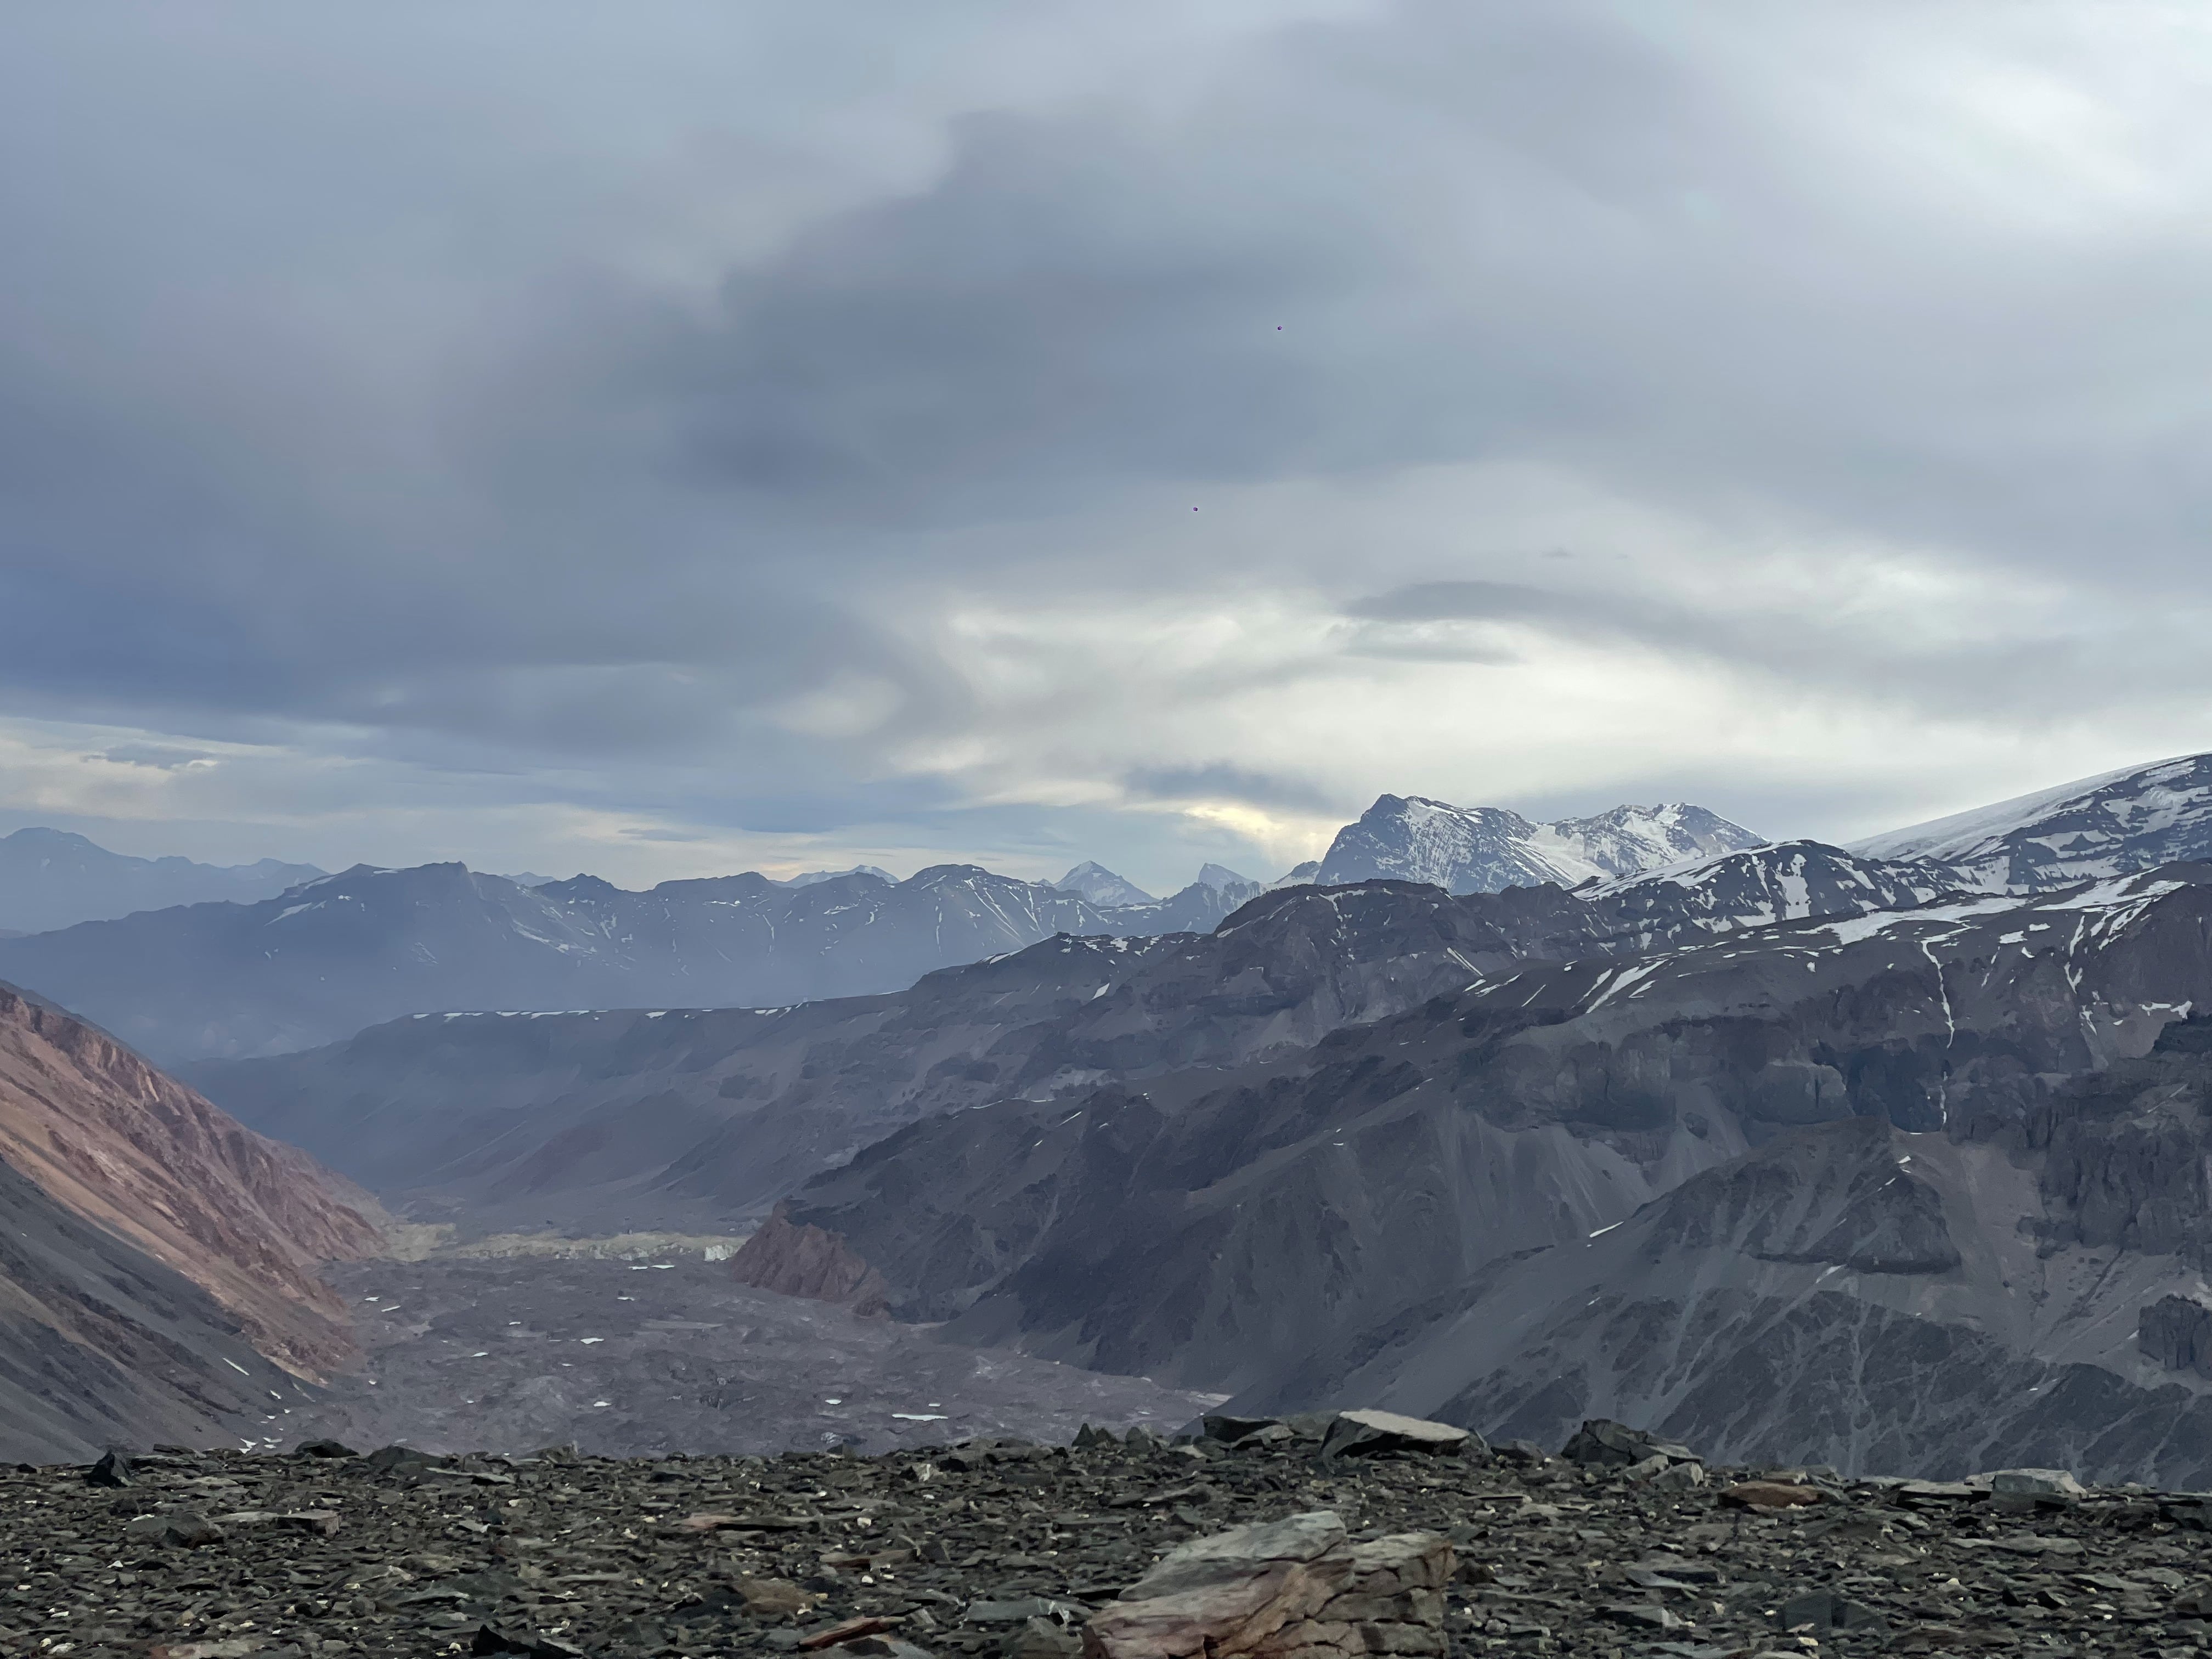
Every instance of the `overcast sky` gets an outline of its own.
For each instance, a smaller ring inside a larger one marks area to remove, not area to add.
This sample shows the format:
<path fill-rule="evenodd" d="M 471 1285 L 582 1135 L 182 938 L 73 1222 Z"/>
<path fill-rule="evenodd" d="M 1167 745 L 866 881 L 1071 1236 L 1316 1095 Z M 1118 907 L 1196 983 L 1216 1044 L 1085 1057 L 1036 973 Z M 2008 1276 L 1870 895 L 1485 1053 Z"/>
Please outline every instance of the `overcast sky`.
<path fill-rule="evenodd" d="M 633 885 L 672 875 L 970 860 L 1035 876 L 1091 856 L 1164 890 L 1208 859 L 1272 876 L 1386 789 L 1550 815 L 1686 797 L 1765 833 L 1843 838 L 2212 742 L 2212 16 L 2200 4 L 1340 0 L 351 6 L 12 6 L 0 27 L 0 827 L 55 823 L 130 852 L 595 872 Z"/>

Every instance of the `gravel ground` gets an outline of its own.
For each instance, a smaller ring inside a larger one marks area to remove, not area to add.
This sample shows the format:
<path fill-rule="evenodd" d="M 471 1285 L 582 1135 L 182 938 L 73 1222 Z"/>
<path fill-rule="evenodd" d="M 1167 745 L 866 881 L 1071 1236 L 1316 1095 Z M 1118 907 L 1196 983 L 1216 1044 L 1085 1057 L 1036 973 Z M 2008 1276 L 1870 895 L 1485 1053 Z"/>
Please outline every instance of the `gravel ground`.
<path fill-rule="evenodd" d="M 1538 1456 L 1323 1458 L 1310 1443 L 1248 1450 L 1146 1443 L 1064 1449 L 1000 1443 L 865 1458 L 834 1454 L 611 1461 L 557 1453 L 531 1460 L 173 1453 L 138 1465 L 124 1489 L 94 1486 L 73 1467 L 0 1474 L 0 1652 L 88 1659 L 374 1656 L 380 1659 L 499 1650 L 642 1659 L 794 1651 L 847 1620 L 890 1620 L 898 1638 L 941 1656 L 1036 1651 L 1033 1614 L 1078 1625 L 1176 1542 L 1241 1522 L 1328 1509 L 1359 1533 L 1437 1530 L 1457 1549 L 1447 1627 L 1452 1652 L 1717 1658 L 1765 1654 L 2198 1655 L 2210 1639 L 2212 1500 L 2112 1490 L 2048 1500 L 1888 1482 L 1838 1483 L 1807 1472 L 1711 1471 L 1712 1485 L 1670 1492 Z M 1809 1502 L 1773 1514 L 1738 1507 L 1726 1483 L 1756 1473 L 1783 1481 Z"/>
<path fill-rule="evenodd" d="M 534 1257 L 362 1262 L 330 1270 L 354 1312 L 368 1357 L 361 1371 L 337 1380 L 317 1406 L 274 1413 L 264 1431 L 278 1446 L 323 1434 L 368 1447 L 401 1442 L 430 1451 L 523 1452 L 550 1443 L 573 1443 L 591 1453 L 631 1457 L 676 1452 L 767 1453 L 842 1445 L 870 1453 L 984 1435 L 1064 1442 L 1085 1422 L 1180 1430 L 1220 1397 L 1160 1388 L 1139 1377 L 1102 1375 L 1012 1353 L 937 1341 L 929 1328 L 856 1317 L 840 1307 L 739 1285 L 726 1264 L 674 1255 L 632 1261 Z"/>

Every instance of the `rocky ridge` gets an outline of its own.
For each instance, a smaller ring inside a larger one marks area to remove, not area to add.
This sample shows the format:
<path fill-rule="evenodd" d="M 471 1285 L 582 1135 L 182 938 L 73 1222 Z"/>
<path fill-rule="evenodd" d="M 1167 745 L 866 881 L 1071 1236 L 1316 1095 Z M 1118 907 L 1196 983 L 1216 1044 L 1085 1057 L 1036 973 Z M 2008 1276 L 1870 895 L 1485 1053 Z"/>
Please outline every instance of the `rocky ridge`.
<path fill-rule="evenodd" d="M 381 1246 L 383 1222 L 375 1203 L 296 1150 L 263 1139 L 93 1027 L 10 988 L 0 986 L 0 1455 L 51 1455 L 81 1449 L 116 1434 L 204 1435 L 262 1423 L 267 1401 L 305 1399 L 307 1383 L 349 1363 L 357 1352 L 343 1304 L 319 1276 L 323 1262 L 356 1258 Z"/>
<path fill-rule="evenodd" d="M 530 1456 L 432 1458 L 396 1445 L 362 1457 L 325 1441 L 286 1456 L 176 1452 L 0 1474 L 1 1645 L 93 1659 L 306 1659 L 514 1653 L 563 1659 L 815 1652 L 846 1659 L 937 1655 L 1119 1659 L 1178 1650 L 1202 1626 L 1221 1651 L 1270 1659 L 1315 1628 L 1389 1630 L 1390 1652 L 1747 1659 L 1776 1654 L 2197 1654 L 2212 1644 L 2212 1498 L 2081 1485 L 2060 1470 L 2007 1469 L 1958 1482 L 1844 1479 L 1825 1468 L 1726 1468 L 1618 1423 L 1586 1423 L 1555 1456 L 1530 1445 L 1416 1439 L 1322 1416 L 1285 1420 L 1209 1419 L 1205 1437 L 1182 1443 L 1085 1430 L 1070 1447 L 986 1441 L 889 1454 L 602 1460 L 555 1449 Z M 1252 1617 L 1271 1605 L 1310 1622 Z M 1346 1579 L 1388 1565 L 1386 1583 Z"/>
<path fill-rule="evenodd" d="M 1991 895 L 1850 918 L 1774 924 L 1634 959 L 1531 962 L 1386 1019 L 1337 1030 L 1299 1056 L 1163 1073 L 1042 1103 L 1009 1101 L 914 1124 L 799 1191 L 791 1218 L 838 1234 L 890 1285 L 894 1310 L 969 1340 L 1242 1395 L 1255 1409 L 1312 1402 L 1350 1389 L 1401 1410 L 1546 1432 L 1603 1411 L 1698 1435 L 1721 1456 L 1810 1456 L 1850 1469 L 1972 1455 L 1979 1435 L 2033 1431 L 2103 1478 L 2212 1482 L 2212 1437 L 2198 1372 L 2156 1362 L 2138 1336 L 2138 1309 L 2206 1297 L 2197 1185 L 2212 1149 L 2212 1070 L 2200 1052 L 2212 997 L 2212 867 L 2189 865 L 2028 899 Z M 2170 1307 L 2150 1346 L 2179 1355 Z"/>
<path fill-rule="evenodd" d="M 906 993 L 775 1009 L 440 1016 L 371 1028 L 343 1044 L 292 1056 L 187 1065 L 182 1073 L 261 1131 L 296 1143 L 382 1195 L 426 1216 L 457 1207 L 488 1225 L 696 1226 L 716 1216 L 757 1216 L 810 1176 L 915 1120 L 1012 1097 L 1045 1101 L 1111 1079 L 1136 1082 L 1176 1068 L 1232 1066 L 1304 1049 L 1341 1027 L 1390 1016 L 1527 961 L 1630 956 L 1787 920 L 1914 905 L 1938 894 L 1923 866 L 1868 860 L 1808 842 L 1736 853 L 1697 868 L 1569 894 L 1553 885 L 1458 896 L 1404 882 L 1284 889 L 1253 897 L 1212 932 L 1140 939 L 1056 937 L 1007 957 L 927 975 Z"/>
<path fill-rule="evenodd" d="M 230 1312 L 261 1352 L 310 1377 L 346 1359 L 353 1351 L 341 1306 L 316 1273 L 321 1262 L 356 1259 L 380 1247 L 383 1227 L 375 1201 L 296 1149 L 257 1135 L 92 1025 L 0 985 L 0 1160 L 64 1209 L 114 1234 L 196 1284 Z"/>

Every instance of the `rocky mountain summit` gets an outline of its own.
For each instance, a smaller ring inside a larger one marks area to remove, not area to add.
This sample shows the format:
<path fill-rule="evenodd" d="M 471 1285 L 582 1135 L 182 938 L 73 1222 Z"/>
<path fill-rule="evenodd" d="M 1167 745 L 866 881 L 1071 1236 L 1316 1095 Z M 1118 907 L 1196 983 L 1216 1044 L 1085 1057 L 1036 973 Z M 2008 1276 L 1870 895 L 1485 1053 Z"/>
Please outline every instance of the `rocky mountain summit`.
<path fill-rule="evenodd" d="M 1627 877 L 1673 864 L 1759 846 L 1763 839 L 1702 807 L 1679 803 L 1648 807 L 1624 805 L 1590 817 L 1538 824 L 1505 808 L 1461 807 L 1425 798 L 1383 794 L 1358 821 L 1339 831 L 1312 878 L 1322 884 L 1344 884 L 1379 878 L 1425 882 L 1458 895 L 1552 883 L 1571 888 L 1586 880 Z"/>
<path fill-rule="evenodd" d="M 1076 893 L 1092 903 L 1103 907 L 1152 903 L 1156 896 L 1096 862 L 1086 860 L 1071 868 L 1054 885 L 1061 890 Z"/>
<path fill-rule="evenodd" d="M 872 1659 L 955 1655 L 1029 1659 L 1153 1659 L 1161 1654 L 1552 1653 L 1603 1659 L 1991 1652 L 2186 1656 L 2212 1644 L 2204 1497 L 2082 1486 L 2062 1470 L 2006 1468 L 1960 1481 L 1844 1479 L 1826 1468 L 1727 1468 L 1615 1422 L 1585 1423 L 1556 1455 L 1364 1412 L 1284 1420 L 1211 1419 L 1194 1441 L 1085 1430 L 1070 1447 L 986 1440 L 864 1458 L 837 1453 L 611 1461 L 556 1448 L 523 1457 L 434 1457 L 396 1445 L 362 1456 L 326 1440 L 281 1456 L 174 1450 L 0 1474 L 0 1547 L 14 1569 L 0 1595 L 0 1646 L 90 1659 L 408 1659 L 447 1653 L 597 1659 L 784 1653 Z"/>

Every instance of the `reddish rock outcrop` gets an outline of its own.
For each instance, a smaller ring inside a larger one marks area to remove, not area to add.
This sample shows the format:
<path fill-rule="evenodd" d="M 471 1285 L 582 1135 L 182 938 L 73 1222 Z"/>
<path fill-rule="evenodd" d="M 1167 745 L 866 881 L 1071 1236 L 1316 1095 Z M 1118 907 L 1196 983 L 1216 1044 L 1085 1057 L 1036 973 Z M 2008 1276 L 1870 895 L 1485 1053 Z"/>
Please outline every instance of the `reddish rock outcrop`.
<path fill-rule="evenodd" d="M 383 1214 L 374 1200 L 300 1152 L 257 1135 L 103 1032 L 6 986 L 0 986 L 0 1159 L 67 1210 L 118 1236 L 200 1286 L 234 1318 L 255 1349 L 296 1374 L 316 1381 L 356 1352 L 343 1304 L 316 1274 L 316 1263 L 374 1255 L 383 1240 Z"/>
<path fill-rule="evenodd" d="M 774 1292 L 838 1304 L 865 1317 L 882 1315 L 888 1311 L 888 1286 L 878 1273 L 848 1246 L 841 1235 L 809 1224 L 796 1224 L 790 1219 L 787 1204 L 781 1204 L 731 1260 L 731 1273 L 742 1283 Z"/>

